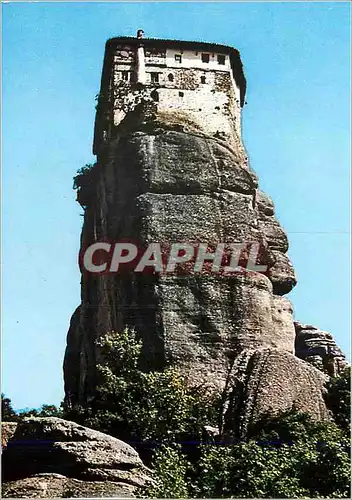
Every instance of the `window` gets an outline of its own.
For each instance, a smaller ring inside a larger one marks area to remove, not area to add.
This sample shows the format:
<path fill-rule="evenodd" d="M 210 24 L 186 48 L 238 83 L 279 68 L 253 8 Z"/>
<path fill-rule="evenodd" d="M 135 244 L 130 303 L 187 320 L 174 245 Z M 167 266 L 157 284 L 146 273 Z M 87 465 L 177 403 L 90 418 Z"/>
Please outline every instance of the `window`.
<path fill-rule="evenodd" d="M 210 54 L 208 54 L 202 53 L 201 58 L 202 62 L 205 63 L 209 63 L 210 58 Z"/>
<path fill-rule="evenodd" d="M 151 96 L 152 98 L 155 102 L 159 102 L 159 95 L 157 91 L 155 90 L 151 92 Z"/>
<path fill-rule="evenodd" d="M 175 81 L 174 80 L 174 75 L 170 73 L 168 76 L 168 80 L 171 82 Z"/>
<path fill-rule="evenodd" d="M 151 82 L 154 83 L 159 83 L 159 73 L 153 72 L 151 74 Z"/>
<path fill-rule="evenodd" d="M 179 63 L 183 62 L 182 61 L 182 55 L 180 54 L 175 54 L 175 61 Z"/>
<path fill-rule="evenodd" d="M 218 64 L 223 65 L 225 64 L 225 55 L 218 55 L 217 58 Z"/>
<path fill-rule="evenodd" d="M 206 77 L 205 76 L 201 76 L 201 83 L 204 84 L 206 83 Z"/>
<path fill-rule="evenodd" d="M 180 97 L 184 97 L 184 92 L 181 92 L 180 90 L 179 95 Z"/>
<path fill-rule="evenodd" d="M 127 71 L 122 71 L 122 80 L 127 81 L 129 80 L 129 72 Z"/>

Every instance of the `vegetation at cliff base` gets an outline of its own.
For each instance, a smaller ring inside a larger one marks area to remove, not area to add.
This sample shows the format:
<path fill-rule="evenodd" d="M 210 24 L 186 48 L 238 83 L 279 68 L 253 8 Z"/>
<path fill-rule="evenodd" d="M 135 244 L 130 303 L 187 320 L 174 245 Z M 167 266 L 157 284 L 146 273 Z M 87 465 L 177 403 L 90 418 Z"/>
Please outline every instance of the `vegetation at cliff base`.
<path fill-rule="evenodd" d="M 143 497 L 167 498 L 350 498 L 350 370 L 346 369 L 342 376 L 330 379 L 326 386 L 326 403 L 331 412 L 331 421 L 317 422 L 309 415 L 292 408 L 280 413 L 263 415 L 261 419 L 248 427 L 245 440 L 222 429 L 223 398 L 209 395 L 204 387 L 190 387 L 177 369 L 170 367 L 165 370 L 146 373 L 140 369 L 142 344 L 133 331 L 127 329 L 120 333 L 110 332 L 96 342 L 100 352 L 100 363 L 98 367 L 98 383 L 95 397 L 86 407 L 63 405 L 60 409 L 50 405 L 44 405 L 38 410 L 30 410 L 19 415 L 13 410 L 10 399 L 2 397 L 2 420 L 17 420 L 26 416 L 58 416 L 107 433 L 130 443 L 137 448 L 143 459 L 153 471 L 154 484 L 139 493 Z"/>
<path fill-rule="evenodd" d="M 350 379 L 348 369 L 341 377 L 331 380 L 327 387 L 327 399 L 334 421 L 316 422 L 310 416 L 293 408 L 275 415 L 264 415 L 260 421 L 249 427 L 246 440 L 240 440 L 233 435 L 222 434 L 219 416 L 221 412 L 221 397 L 211 398 L 203 388 L 191 389 L 176 368 L 169 368 L 162 372 L 143 373 L 138 366 L 142 345 L 133 331 L 126 330 L 121 333 L 110 332 L 98 340 L 102 362 L 98 367 L 99 381 L 95 398 L 87 408 L 66 409 L 66 417 L 133 443 L 141 453 L 139 444 L 147 442 L 155 446 L 152 461 L 148 464 L 154 471 L 155 484 L 143 493 L 147 496 L 162 498 L 220 498 L 233 497 L 237 498 L 350 497 L 350 446 L 348 434 L 348 411 Z M 211 435 L 205 431 L 209 428 L 218 429 L 218 435 Z"/>
<path fill-rule="evenodd" d="M 119 334 L 111 332 L 100 338 L 97 343 L 104 363 L 97 366 L 98 376 L 98 384 L 95 397 L 87 408 L 76 406 L 72 409 L 65 407 L 66 418 L 75 420 L 82 424 L 107 433 L 124 440 L 136 442 L 144 441 L 169 442 L 201 439 L 204 426 L 210 422 L 216 424 L 216 418 L 218 401 L 209 399 L 202 387 L 189 387 L 178 371 L 174 368 L 146 373 L 139 369 L 139 361 L 142 345 L 133 331 L 126 330 Z"/>

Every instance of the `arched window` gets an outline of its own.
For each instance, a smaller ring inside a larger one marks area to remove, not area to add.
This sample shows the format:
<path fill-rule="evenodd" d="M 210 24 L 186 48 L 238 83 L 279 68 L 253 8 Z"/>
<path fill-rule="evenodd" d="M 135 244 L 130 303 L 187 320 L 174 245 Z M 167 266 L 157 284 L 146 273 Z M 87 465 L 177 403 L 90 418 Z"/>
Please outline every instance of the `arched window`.
<path fill-rule="evenodd" d="M 159 102 L 159 95 L 157 91 L 155 90 L 154 89 L 151 93 L 151 95 L 152 99 L 156 102 Z"/>
<path fill-rule="evenodd" d="M 168 76 L 168 80 L 171 82 L 175 81 L 174 80 L 174 76 L 171 72 Z"/>
<path fill-rule="evenodd" d="M 205 76 L 201 76 L 201 83 L 204 84 L 206 83 L 206 77 Z"/>

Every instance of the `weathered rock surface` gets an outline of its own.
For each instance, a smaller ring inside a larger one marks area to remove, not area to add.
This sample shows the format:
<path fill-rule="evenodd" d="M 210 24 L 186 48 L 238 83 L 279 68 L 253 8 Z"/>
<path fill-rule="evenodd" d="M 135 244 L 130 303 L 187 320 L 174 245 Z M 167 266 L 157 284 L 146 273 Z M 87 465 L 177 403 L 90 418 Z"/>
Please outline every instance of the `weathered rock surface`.
<path fill-rule="evenodd" d="M 225 417 L 225 431 L 235 428 L 240 435 L 245 436 L 249 425 L 253 424 L 261 415 L 268 412 L 273 413 L 294 407 L 309 413 L 316 419 L 328 419 L 329 415 L 323 400 L 324 384 L 329 378 L 292 354 L 275 349 L 261 349 L 253 351 L 245 349 L 235 361 L 230 374 L 230 380 L 229 403 Z"/>
<path fill-rule="evenodd" d="M 2 422 L 1 425 L 1 444 L 2 450 L 6 448 L 9 440 L 13 435 L 15 432 L 17 427 L 17 423 L 15 422 Z"/>
<path fill-rule="evenodd" d="M 227 104 L 219 116 L 214 112 L 203 114 L 203 104 L 195 108 L 194 101 L 178 101 L 179 94 L 168 94 L 167 88 L 158 87 L 161 96 L 171 96 L 172 108 L 162 107 L 169 101 L 153 100 L 148 85 L 140 87 L 119 82 L 120 75 L 107 57 L 103 72 L 101 92 L 105 100 L 96 117 L 94 150 L 97 154 L 97 165 L 87 174 L 77 178 L 78 200 L 85 210 L 81 241 L 81 252 L 96 241 L 133 242 L 143 250 L 150 243 L 201 242 L 213 246 L 219 243 L 256 243 L 261 250 L 256 263 L 267 266 L 264 272 L 242 270 L 232 275 L 208 273 L 140 274 L 129 271 L 115 275 L 110 274 L 92 275 L 82 270 L 81 303 L 73 315 L 68 333 L 64 367 L 66 402 L 86 405 L 94 396 L 96 384 L 96 366 L 101 359 L 95 340 L 108 331 L 120 331 L 127 326 L 133 327 L 143 342 L 141 366 L 145 370 L 162 369 L 169 363 L 177 365 L 192 382 L 205 384 L 211 389 L 232 394 L 227 415 L 230 423 L 233 413 L 240 412 L 243 418 L 242 429 L 263 412 L 286 408 L 293 404 L 319 418 L 328 416 L 322 398 L 324 375 L 305 361 L 295 357 L 295 330 L 291 303 L 283 297 L 296 285 L 295 272 L 287 254 L 288 237 L 276 218 L 273 201 L 258 188 L 258 179 L 250 167 L 240 136 L 240 106 L 230 79 L 219 89 L 227 95 L 217 96 L 218 83 L 207 96 L 207 106 L 227 96 Z M 244 398 L 234 397 L 241 385 Z M 190 91 L 197 88 L 196 80 L 192 80 Z M 213 123 L 200 123 L 205 116 Z"/>
<path fill-rule="evenodd" d="M 134 497 L 133 492 L 134 488 L 123 483 L 118 483 L 110 481 L 85 481 L 67 477 L 60 474 L 50 473 L 37 474 L 23 479 L 2 483 L 2 498 L 95 498 L 107 497 L 109 498 Z"/>
<path fill-rule="evenodd" d="M 308 362 L 320 370 L 331 376 L 336 376 L 342 373 L 347 365 L 346 357 L 337 345 L 331 334 L 311 325 L 303 324 L 296 322 L 294 324 L 296 333 L 295 344 L 295 352 L 296 356 Z"/>
<path fill-rule="evenodd" d="M 16 428 L 7 443 L 7 447 L 3 454 L 3 466 L 4 496 L 11 496 L 29 488 L 33 495 L 42 492 L 42 496 L 54 497 L 67 490 L 72 490 L 74 496 L 98 496 L 104 493 L 112 493 L 108 496 L 123 494 L 131 495 L 136 488 L 146 485 L 150 481 L 148 469 L 144 466 L 138 454 L 132 447 L 117 439 L 102 433 L 59 418 L 52 417 L 44 418 L 33 418 L 25 419 L 16 424 Z"/>
<path fill-rule="evenodd" d="M 82 273 L 82 304 L 73 316 L 69 332 L 64 366 L 66 393 L 71 402 L 83 402 L 95 392 L 95 367 L 100 355 L 94 344 L 95 339 L 109 330 L 120 331 L 126 324 L 133 326 L 144 341 L 144 368 L 161 368 L 169 361 L 182 365 L 192 378 L 207 381 L 219 388 L 223 387 L 228 373 L 228 355 L 238 353 L 244 348 L 266 346 L 293 351 L 293 337 L 286 338 L 274 328 L 279 322 L 274 304 L 276 295 L 288 292 L 296 283 L 293 269 L 287 256 L 287 237 L 275 218 L 272 201 L 257 189 L 257 178 L 249 168 L 244 154 L 233 150 L 214 138 L 161 128 L 159 123 L 158 132 L 137 130 L 125 132 L 117 139 L 110 142 L 100 166 L 93 168 L 90 187 L 80 187 L 87 205 L 81 243 L 82 250 L 97 239 L 112 241 L 133 241 L 143 247 L 149 242 L 206 242 L 210 244 L 256 242 L 263 248 L 260 262 L 270 265 L 267 275 L 253 272 L 226 277 L 210 275 L 190 276 L 151 276 L 130 274 L 93 276 Z M 138 121 L 133 124 L 138 129 Z"/>

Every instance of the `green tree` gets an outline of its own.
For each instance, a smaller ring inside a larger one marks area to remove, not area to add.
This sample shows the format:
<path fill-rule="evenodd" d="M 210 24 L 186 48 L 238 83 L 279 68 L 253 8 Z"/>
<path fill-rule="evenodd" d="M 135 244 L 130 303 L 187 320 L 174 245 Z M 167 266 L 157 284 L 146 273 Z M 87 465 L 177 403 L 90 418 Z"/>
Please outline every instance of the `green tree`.
<path fill-rule="evenodd" d="M 97 344 L 100 349 L 103 362 L 97 366 L 98 382 L 95 398 L 86 409 L 78 407 L 65 411 L 66 418 L 72 418 L 83 424 L 113 435 L 121 439 L 146 440 L 154 440 L 166 442 L 181 441 L 187 439 L 200 439 L 205 425 L 215 423 L 217 401 L 209 399 L 205 389 L 189 387 L 177 369 L 169 368 L 161 372 L 144 373 L 138 368 L 142 345 L 135 333 L 126 329 L 122 333 L 110 332 L 98 340 Z"/>
<path fill-rule="evenodd" d="M 225 446 L 208 446 L 203 449 L 198 468 L 198 475 L 194 490 L 194 496 L 207 497 L 272 498 L 288 498 L 308 495 L 308 490 L 301 486 L 297 471 L 301 462 L 302 454 L 306 453 L 305 447 L 297 445 L 293 448 L 288 445 L 283 445 L 278 448 L 270 445 L 258 445 L 255 441 Z"/>
<path fill-rule="evenodd" d="M 1 420 L 4 421 L 16 421 L 18 420 L 18 416 L 14 410 L 12 406 L 11 398 L 7 398 L 2 392 L 1 397 Z"/>
<path fill-rule="evenodd" d="M 148 488 L 145 492 L 149 497 L 158 498 L 186 498 L 190 496 L 190 486 L 187 477 L 188 472 L 192 469 L 191 463 L 187 459 L 186 455 L 182 453 L 180 445 L 176 446 L 161 446 L 154 454 L 153 463 L 154 481 L 154 485 Z"/>
<path fill-rule="evenodd" d="M 85 164 L 84 166 L 77 170 L 76 174 L 73 179 L 73 189 L 78 189 L 83 185 L 85 184 L 84 179 L 86 179 L 89 173 L 96 167 L 96 163 L 94 164 Z"/>
<path fill-rule="evenodd" d="M 146 492 L 150 496 L 162 498 L 167 497 L 234 497 L 238 498 L 259 497 L 263 498 L 328 497 L 349 498 L 350 457 L 349 443 L 346 436 L 348 392 L 347 379 L 332 380 L 328 394 L 332 398 L 335 422 L 329 421 L 317 422 L 309 414 L 303 413 L 294 408 L 274 415 L 268 414 L 249 427 L 247 441 L 235 443 L 232 436 L 232 444 L 225 444 L 225 435 L 218 439 L 218 443 L 185 445 L 185 441 L 202 441 L 204 425 L 217 425 L 217 416 L 220 412 L 220 398 L 210 398 L 204 388 L 191 389 L 177 369 L 168 368 L 162 372 L 143 373 L 139 367 L 142 345 L 134 332 L 127 329 L 120 333 L 110 332 L 98 341 L 102 363 L 98 367 L 98 384 L 95 398 L 87 408 L 77 407 L 71 410 L 66 409 L 65 417 L 126 440 L 153 441 L 157 447 L 152 462 L 156 483 Z M 174 442 L 184 444 L 177 447 Z"/>
<path fill-rule="evenodd" d="M 323 442 L 343 439 L 344 435 L 343 431 L 335 423 L 328 421 L 318 421 L 312 418 L 310 414 L 302 412 L 295 408 L 291 408 L 274 414 L 266 413 L 255 423 L 250 426 L 248 430 L 248 438 L 254 440 L 275 445 L 280 445 L 284 443 L 293 444 L 293 443 L 310 441 L 317 442 Z"/>
<path fill-rule="evenodd" d="M 62 418 L 63 414 L 63 409 L 54 405 L 43 404 L 40 409 L 38 415 L 40 417 L 55 417 Z"/>
<path fill-rule="evenodd" d="M 351 411 L 351 370 L 348 366 L 341 375 L 330 379 L 328 383 L 326 384 L 327 392 L 325 397 L 327 406 L 330 410 L 336 423 L 347 432 L 350 433 Z"/>
<path fill-rule="evenodd" d="M 200 447 L 200 456 L 192 467 L 178 466 L 178 461 L 169 450 L 159 450 L 154 465 L 158 488 L 149 493 L 161 498 L 166 490 L 174 488 L 175 478 L 187 488 L 190 496 L 205 498 L 286 498 L 299 497 L 350 498 L 350 466 L 349 444 L 341 429 L 331 422 L 316 422 L 308 415 L 294 409 L 271 417 L 267 414 L 257 425 L 250 441 L 231 444 L 206 445 Z M 173 458 L 173 474 L 166 473 L 170 466 L 170 457 Z M 187 456 L 183 456 L 181 464 L 185 463 Z M 163 463 L 168 464 L 164 474 Z"/>

